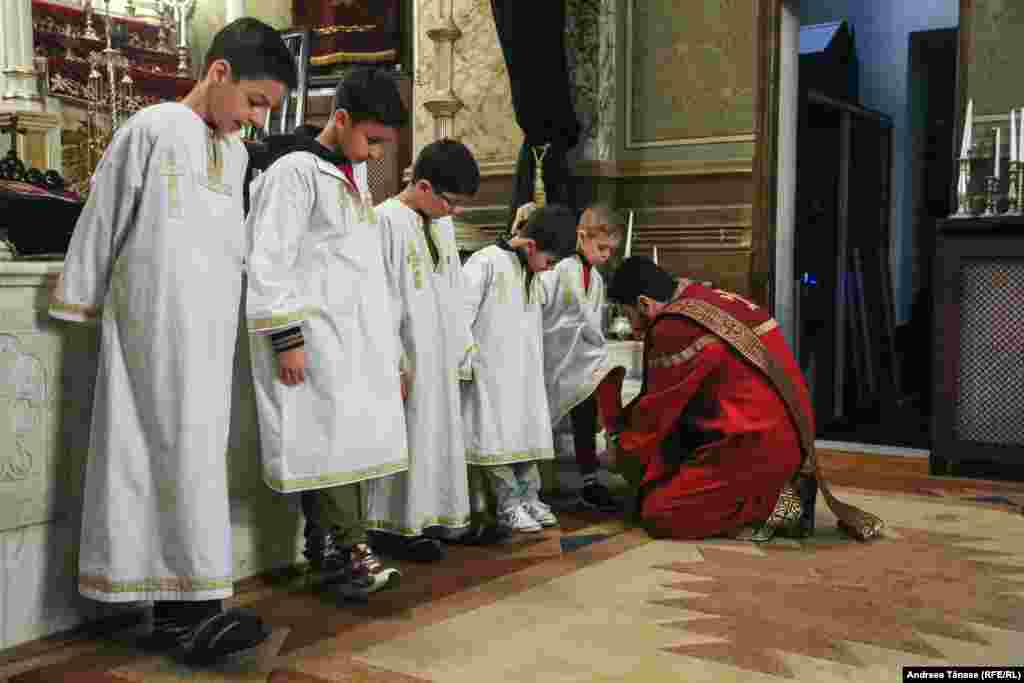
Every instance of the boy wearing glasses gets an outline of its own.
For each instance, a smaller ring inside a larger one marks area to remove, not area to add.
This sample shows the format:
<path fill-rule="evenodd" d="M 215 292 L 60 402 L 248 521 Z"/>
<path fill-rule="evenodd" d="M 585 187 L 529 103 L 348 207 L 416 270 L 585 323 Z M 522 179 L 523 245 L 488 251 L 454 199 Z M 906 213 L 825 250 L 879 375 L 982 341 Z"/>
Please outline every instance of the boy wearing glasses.
<path fill-rule="evenodd" d="M 475 194 L 481 182 L 477 163 L 467 146 L 453 140 L 443 138 L 424 147 L 414 165 L 411 183 L 399 194 L 376 207 L 382 244 L 384 268 L 390 291 L 394 326 L 402 351 L 402 376 L 407 395 L 405 409 L 410 457 L 409 471 L 369 482 L 366 488 L 371 543 L 377 551 L 401 559 L 428 562 L 442 559 L 445 551 L 439 539 L 454 539 L 465 534 L 470 525 L 469 493 L 460 406 L 460 378 L 468 381 L 473 342 L 463 307 L 462 273 L 451 216 L 458 214 L 458 205 Z"/>

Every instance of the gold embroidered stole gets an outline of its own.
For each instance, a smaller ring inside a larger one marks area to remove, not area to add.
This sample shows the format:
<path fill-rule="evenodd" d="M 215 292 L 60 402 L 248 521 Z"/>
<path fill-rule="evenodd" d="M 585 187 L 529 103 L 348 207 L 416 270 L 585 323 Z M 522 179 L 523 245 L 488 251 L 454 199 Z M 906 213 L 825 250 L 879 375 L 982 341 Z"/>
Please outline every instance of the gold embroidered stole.
<path fill-rule="evenodd" d="M 771 355 L 763 343 L 750 327 L 720 308 L 700 299 L 683 299 L 672 307 L 671 313 L 679 313 L 719 336 L 748 361 L 764 373 L 782 399 L 798 431 L 804 456 L 800 473 L 816 478 L 827 505 L 839 521 L 841 526 L 861 540 L 866 540 L 878 536 L 884 527 L 884 521 L 873 514 L 838 500 L 831 492 L 816 458 L 815 440 L 810 417 L 801 407 L 797 399 L 798 393 L 791 379 Z"/>

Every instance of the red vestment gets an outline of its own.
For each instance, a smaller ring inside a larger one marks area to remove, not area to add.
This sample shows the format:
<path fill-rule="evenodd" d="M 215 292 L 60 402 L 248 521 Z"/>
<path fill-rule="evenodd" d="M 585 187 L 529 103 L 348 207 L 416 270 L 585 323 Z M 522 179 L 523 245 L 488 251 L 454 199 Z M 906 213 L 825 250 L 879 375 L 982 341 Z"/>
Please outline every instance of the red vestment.
<path fill-rule="evenodd" d="M 599 391 L 600 410 L 606 426 L 625 421 L 620 441 L 620 458 L 634 458 L 644 466 L 640 513 L 649 529 L 657 535 L 683 539 L 704 538 L 728 533 L 749 524 L 764 522 L 771 514 L 781 490 L 802 464 L 800 436 L 783 400 L 765 374 L 706 328 L 681 315 L 672 303 L 653 321 L 645 337 L 643 390 L 618 416 L 616 391 Z M 762 309 L 733 294 L 684 281 L 676 293 L 676 303 L 682 298 L 702 300 L 724 311 L 751 328 L 795 385 L 799 406 L 812 416 L 809 394 L 798 365 L 774 320 Z"/>

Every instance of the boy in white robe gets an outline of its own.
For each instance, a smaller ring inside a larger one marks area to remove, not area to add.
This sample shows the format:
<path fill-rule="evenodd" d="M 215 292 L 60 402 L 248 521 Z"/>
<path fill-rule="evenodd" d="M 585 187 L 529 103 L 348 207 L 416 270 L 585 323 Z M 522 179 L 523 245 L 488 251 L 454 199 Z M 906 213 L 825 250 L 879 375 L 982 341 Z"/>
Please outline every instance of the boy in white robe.
<path fill-rule="evenodd" d="M 410 471 L 368 483 L 366 490 L 372 547 L 395 558 L 428 562 L 443 559 L 444 548 L 438 537 L 450 539 L 463 535 L 470 525 L 469 489 L 461 417 L 459 380 L 470 380 L 470 357 L 474 347 L 463 305 L 462 273 L 451 216 L 459 213 L 459 206 L 477 192 L 480 179 L 478 165 L 469 149 L 455 140 L 443 139 L 424 146 L 413 167 L 411 182 L 400 194 L 375 207 L 381 231 L 385 269 L 391 291 L 395 326 L 403 351 L 403 369 L 410 392 L 405 405 L 410 454 Z"/>
<path fill-rule="evenodd" d="M 537 460 L 553 458 L 552 432 L 544 379 L 541 320 L 542 287 L 536 274 L 549 269 L 556 260 L 572 252 L 575 242 L 576 216 L 566 207 L 552 205 L 536 209 L 513 237 L 474 253 L 464 266 L 467 310 L 479 352 L 473 359 L 474 381 L 463 386 L 462 404 L 468 464 L 482 466 L 495 494 L 499 523 L 518 532 L 534 532 L 557 524 L 557 518 L 539 497 L 541 483 Z"/>
<path fill-rule="evenodd" d="M 316 138 L 301 143 L 304 148 L 282 155 L 250 185 L 247 313 L 260 429 L 265 483 L 280 493 L 300 492 L 306 523 L 306 555 L 314 569 L 326 573 L 324 583 L 346 597 L 361 597 L 398 584 L 399 571 L 382 565 L 367 542 L 365 520 L 356 483 L 407 470 L 408 456 L 397 343 L 376 221 L 366 179 L 365 161 L 378 158 L 409 118 L 392 75 L 385 70 L 359 69 L 350 72 L 336 89 L 332 117 Z"/>
<path fill-rule="evenodd" d="M 77 222 L 49 313 L 66 321 L 99 322 L 101 341 L 84 493 L 79 588 L 84 596 L 103 602 L 154 601 L 154 629 L 150 644 L 176 653 L 200 665 L 261 643 L 270 632 L 256 615 L 222 608 L 221 600 L 232 595 L 233 567 L 225 455 L 228 446 L 233 362 L 236 345 L 245 244 L 242 209 L 242 183 L 248 155 L 235 133 L 247 122 L 258 126 L 296 80 L 295 61 L 276 30 L 252 18 L 240 18 L 214 36 L 205 60 L 203 78 L 182 102 L 157 104 L 136 114 L 118 130 L 92 177 L 89 198 Z"/>
<path fill-rule="evenodd" d="M 600 204 L 589 207 L 583 212 L 577 234 L 577 253 L 559 262 L 555 268 L 540 277 L 545 290 L 543 313 L 545 377 L 552 423 L 556 430 L 563 420 L 570 422 L 577 465 L 583 480 L 579 498 L 584 506 L 608 512 L 615 512 L 619 506 L 606 487 L 597 480 L 598 464 L 596 449 L 597 415 L 595 392 L 611 369 L 601 320 L 606 289 L 598 267 L 606 263 L 619 241 L 621 233 L 608 208 Z"/>

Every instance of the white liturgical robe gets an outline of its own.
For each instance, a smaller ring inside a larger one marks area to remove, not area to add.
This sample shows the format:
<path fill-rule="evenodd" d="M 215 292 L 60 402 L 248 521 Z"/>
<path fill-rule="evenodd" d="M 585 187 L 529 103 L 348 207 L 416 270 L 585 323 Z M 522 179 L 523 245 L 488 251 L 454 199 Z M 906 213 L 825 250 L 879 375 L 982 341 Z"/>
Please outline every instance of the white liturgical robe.
<path fill-rule="evenodd" d="M 226 466 L 230 416 L 233 360 L 236 347 L 245 245 L 241 188 L 248 156 L 239 139 L 216 136 L 198 114 L 182 104 L 166 103 L 140 111 L 118 130 L 96 170 L 89 197 L 77 223 L 50 309 L 51 316 L 74 321 L 100 321 L 100 349 L 84 495 L 79 586 L 85 596 L 109 602 L 152 600 L 204 600 L 228 597 L 232 592 L 232 556 Z"/>
<path fill-rule="evenodd" d="M 301 491 L 353 483 L 407 470 L 408 460 L 405 420 L 400 390 L 398 344 L 392 319 L 391 303 L 383 266 L 380 239 L 365 176 L 365 164 L 354 165 L 357 187 L 353 187 L 335 164 L 304 151 L 283 155 L 250 185 L 251 208 L 246 225 L 251 244 L 248 261 L 247 312 L 265 483 L 278 492 Z M 278 365 L 269 334 L 298 326 L 302 331 L 306 361 L 305 381 L 289 387 L 279 380 Z"/>
<path fill-rule="evenodd" d="M 527 272 L 516 253 L 493 244 L 473 254 L 464 266 L 465 304 L 478 350 L 473 361 L 475 380 L 462 386 L 463 420 L 467 450 L 467 463 L 477 465 L 499 465 L 553 458 L 552 432 L 544 379 L 541 327 L 541 300 L 543 292 L 539 277 L 532 277 L 529 293 L 526 288 Z"/>
<path fill-rule="evenodd" d="M 596 268 L 591 268 L 588 289 L 583 289 L 583 264 L 580 256 L 574 255 L 560 261 L 555 268 L 542 274 L 541 279 L 544 288 L 543 327 L 544 371 L 552 423 L 555 426 L 577 405 L 593 394 L 597 387 L 611 369 L 606 342 L 602 329 L 602 308 L 605 297 L 605 289 L 602 277 Z"/>
<path fill-rule="evenodd" d="M 436 259 L 429 248 L 422 216 L 394 197 L 375 208 L 380 225 L 384 262 L 391 293 L 395 328 L 399 332 L 410 390 L 405 405 L 410 455 L 410 471 L 368 483 L 365 490 L 368 503 L 367 526 L 404 535 L 420 535 L 426 527 L 465 528 L 469 523 L 469 500 L 465 449 L 462 431 L 459 385 L 461 367 L 465 369 L 474 348 L 463 306 L 462 270 L 455 239 L 454 226 L 450 217 L 431 221 L 427 228 L 436 250 Z"/>

